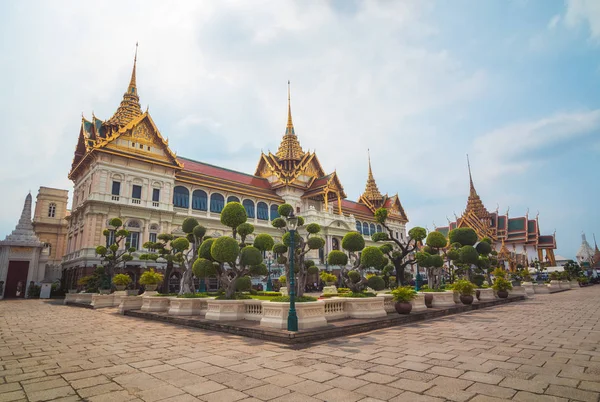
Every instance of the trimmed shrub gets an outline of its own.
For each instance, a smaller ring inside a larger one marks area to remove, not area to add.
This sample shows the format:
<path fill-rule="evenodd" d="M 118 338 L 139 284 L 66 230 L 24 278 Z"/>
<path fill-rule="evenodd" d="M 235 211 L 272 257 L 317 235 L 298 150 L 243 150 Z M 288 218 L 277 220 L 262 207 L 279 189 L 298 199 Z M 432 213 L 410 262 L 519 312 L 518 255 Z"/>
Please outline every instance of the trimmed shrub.
<path fill-rule="evenodd" d="M 236 240 L 231 237 L 225 236 L 221 236 L 214 241 L 211 247 L 211 256 L 217 261 L 222 263 L 226 262 L 231 263 L 235 262 L 238 256 L 239 252 L 239 246 Z"/>
<path fill-rule="evenodd" d="M 369 287 L 377 291 L 383 290 L 385 287 L 385 282 L 383 278 L 379 276 L 373 276 L 369 278 L 367 282 Z"/>

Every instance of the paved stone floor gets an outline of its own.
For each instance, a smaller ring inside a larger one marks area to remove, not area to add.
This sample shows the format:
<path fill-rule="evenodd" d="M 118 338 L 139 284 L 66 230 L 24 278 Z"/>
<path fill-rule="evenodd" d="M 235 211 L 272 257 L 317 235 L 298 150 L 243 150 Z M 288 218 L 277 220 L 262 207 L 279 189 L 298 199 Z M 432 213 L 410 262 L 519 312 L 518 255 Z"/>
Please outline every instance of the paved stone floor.
<path fill-rule="evenodd" d="M 120 316 L 109 310 L 95 311 L 40 301 L 0 301 L 0 401 L 26 400 L 153 401 L 382 401 L 494 401 L 510 399 L 518 401 L 598 401 L 600 390 L 600 285 L 549 295 L 538 295 L 535 299 L 408 326 L 383 329 L 296 349 L 251 339 Z"/>

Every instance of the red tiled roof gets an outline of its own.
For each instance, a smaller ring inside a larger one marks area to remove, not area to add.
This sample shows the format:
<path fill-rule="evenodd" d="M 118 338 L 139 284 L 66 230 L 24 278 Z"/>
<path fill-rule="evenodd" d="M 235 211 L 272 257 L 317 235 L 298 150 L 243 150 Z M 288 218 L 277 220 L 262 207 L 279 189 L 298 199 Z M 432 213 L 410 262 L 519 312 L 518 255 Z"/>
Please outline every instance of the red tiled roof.
<path fill-rule="evenodd" d="M 345 209 L 352 211 L 355 211 L 360 213 L 369 215 L 373 215 L 372 211 L 365 205 L 348 200 L 344 199 L 342 201 L 342 208 Z"/>
<path fill-rule="evenodd" d="M 183 165 L 184 170 L 202 174 L 246 185 L 270 190 L 271 187 L 267 179 L 235 171 L 201 162 L 195 161 L 178 156 L 178 159 Z"/>
<path fill-rule="evenodd" d="M 333 174 L 329 174 L 329 175 L 324 176 L 315 180 L 312 184 L 309 189 L 312 189 L 317 188 L 321 186 L 323 186 L 327 184 L 332 175 Z"/>

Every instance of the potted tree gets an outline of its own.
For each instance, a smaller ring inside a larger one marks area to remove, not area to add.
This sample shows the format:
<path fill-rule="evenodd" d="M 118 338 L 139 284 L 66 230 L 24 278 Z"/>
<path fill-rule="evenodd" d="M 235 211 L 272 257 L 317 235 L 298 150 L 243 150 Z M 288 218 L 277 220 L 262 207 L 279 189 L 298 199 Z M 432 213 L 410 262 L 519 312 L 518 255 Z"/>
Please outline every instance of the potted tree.
<path fill-rule="evenodd" d="M 155 291 L 157 287 L 163 280 L 163 275 L 154 271 L 154 269 L 149 269 L 151 270 L 146 271 L 140 276 L 139 283 L 145 286 L 146 291 Z"/>
<path fill-rule="evenodd" d="M 494 281 L 493 288 L 497 293 L 498 297 L 504 299 L 508 297 L 508 290 L 512 290 L 512 283 L 503 277 L 497 277 Z"/>
<path fill-rule="evenodd" d="M 319 275 L 321 280 L 326 283 L 327 286 L 332 286 L 336 284 L 337 278 L 336 276 L 325 271 L 322 271 Z"/>
<path fill-rule="evenodd" d="M 132 281 L 130 276 L 126 274 L 117 274 L 113 277 L 112 282 L 117 290 L 118 291 L 124 291 L 125 289 Z"/>
<path fill-rule="evenodd" d="M 471 305 L 474 299 L 473 295 L 475 291 L 475 285 L 471 282 L 467 280 L 459 280 L 454 283 L 453 287 L 453 291 L 459 294 L 460 301 L 466 305 Z"/>
<path fill-rule="evenodd" d="M 399 314 L 408 314 L 412 311 L 412 306 L 411 302 L 417 295 L 415 290 L 411 287 L 399 287 L 391 291 L 395 303 L 394 307 Z"/>

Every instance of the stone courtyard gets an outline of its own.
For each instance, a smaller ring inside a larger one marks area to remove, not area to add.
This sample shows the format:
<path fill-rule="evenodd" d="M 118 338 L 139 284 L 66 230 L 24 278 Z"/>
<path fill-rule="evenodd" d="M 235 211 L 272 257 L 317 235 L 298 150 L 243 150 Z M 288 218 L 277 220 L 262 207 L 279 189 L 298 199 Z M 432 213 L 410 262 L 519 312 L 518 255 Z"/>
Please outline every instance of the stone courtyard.
<path fill-rule="evenodd" d="M 0 301 L 0 401 L 84 400 L 89 401 L 356 401 L 466 401 L 479 402 L 505 400 L 528 401 L 598 401 L 600 390 L 600 285 L 555 294 L 537 295 L 534 299 L 399 327 L 394 327 L 295 348 L 264 341 L 116 315 L 113 310 L 92 310 L 63 306 L 60 301 L 20 300 Z"/>

